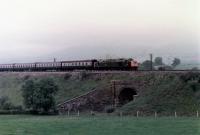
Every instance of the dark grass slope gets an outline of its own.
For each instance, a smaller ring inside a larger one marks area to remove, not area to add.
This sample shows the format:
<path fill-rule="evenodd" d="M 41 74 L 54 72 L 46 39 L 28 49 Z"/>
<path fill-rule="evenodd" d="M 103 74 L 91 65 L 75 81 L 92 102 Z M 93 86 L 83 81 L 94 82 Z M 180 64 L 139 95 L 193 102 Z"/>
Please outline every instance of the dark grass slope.
<path fill-rule="evenodd" d="M 180 115 L 195 115 L 196 111 L 200 111 L 200 77 L 199 73 L 187 73 L 189 74 L 179 75 L 173 74 L 162 76 L 150 77 L 154 79 L 152 79 L 152 84 L 151 86 L 146 88 L 136 100 L 129 103 L 118 109 L 118 111 L 122 111 L 125 113 L 130 113 L 134 114 L 139 110 L 141 114 L 146 115 L 151 115 L 155 112 L 156 112 L 162 115 L 172 115 L 175 111 Z"/>

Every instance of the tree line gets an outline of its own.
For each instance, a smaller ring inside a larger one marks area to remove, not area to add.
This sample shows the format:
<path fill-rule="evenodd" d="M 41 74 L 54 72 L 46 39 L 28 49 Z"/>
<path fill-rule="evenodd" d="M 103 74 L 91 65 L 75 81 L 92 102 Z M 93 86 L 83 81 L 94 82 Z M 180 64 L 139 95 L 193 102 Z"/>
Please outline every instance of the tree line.
<path fill-rule="evenodd" d="M 177 66 L 181 64 L 181 60 L 178 58 L 174 58 L 171 64 L 170 65 L 166 64 L 163 62 L 163 58 L 161 57 L 157 57 L 153 60 L 155 61 L 145 60 L 145 61 L 141 63 L 140 68 L 142 70 L 150 70 L 152 67 L 153 65 L 153 69 L 156 69 L 156 67 L 165 68 L 165 70 L 172 70 L 176 68 Z"/>

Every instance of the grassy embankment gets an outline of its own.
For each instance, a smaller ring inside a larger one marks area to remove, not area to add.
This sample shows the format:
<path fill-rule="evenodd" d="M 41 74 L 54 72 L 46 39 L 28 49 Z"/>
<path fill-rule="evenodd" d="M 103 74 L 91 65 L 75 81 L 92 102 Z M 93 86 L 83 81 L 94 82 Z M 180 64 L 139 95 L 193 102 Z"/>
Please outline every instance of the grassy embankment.
<path fill-rule="evenodd" d="M 80 75 L 73 75 L 66 73 L 16 73 L 1 73 L 0 76 L 0 97 L 5 96 L 7 96 L 13 105 L 23 105 L 23 100 L 21 90 L 21 88 L 24 83 L 27 79 L 33 78 L 37 79 L 49 77 L 53 78 L 58 85 L 59 86 L 59 90 L 56 96 L 56 102 L 59 103 L 66 100 L 70 99 L 74 97 L 79 96 L 89 91 L 98 86 L 102 86 L 106 85 L 113 79 L 122 77 L 125 75 L 108 75 L 104 78 L 105 77 L 91 76 L 89 75 L 84 73 Z"/>
<path fill-rule="evenodd" d="M 87 74 L 83 74 L 80 76 L 75 75 L 71 76 L 71 75 L 65 73 L 61 74 L 56 74 L 34 75 L 25 73 L 13 74 L 7 74 L 5 73 L 0 75 L 0 96 L 8 96 L 10 101 L 15 105 L 23 105 L 21 93 L 21 87 L 26 80 L 30 78 L 35 78 L 50 77 L 54 78 L 55 82 L 59 85 L 60 89 L 57 94 L 56 98 L 56 102 L 59 103 L 65 100 L 78 96 L 87 92 L 91 90 L 96 87 L 100 87 L 109 83 L 111 79 L 130 80 L 137 80 L 147 82 L 152 86 L 144 88 L 137 99 L 121 107 L 116 111 L 121 111 L 124 113 L 134 113 L 137 111 L 145 112 L 145 115 L 152 115 L 155 111 L 160 114 L 169 115 L 173 115 L 174 111 L 177 111 L 178 115 L 186 114 L 195 116 L 197 109 L 200 113 L 200 74 L 198 73 L 191 74 L 191 73 L 184 74 L 166 73 L 161 74 L 157 73 L 148 73 L 144 75 L 138 74 L 118 74 L 100 75 L 102 76 Z"/>
<path fill-rule="evenodd" d="M 142 78 L 144 81 L 144 79 L 149 80 L 149 82 L 153 84 L 149 87 L 145 88 L 139 97 L 135 100 L 129 103 L 118 109 L 118 111 L 121 111 L 125 113 L 129 113 L 134 114 L 138 111 L 140 111 L 140 113 L 145 113 L 142 115 L 151 115 L 155 112 L 159 113 L 161 115 L 172 115 L 176 112 L 180 115 L 195 115 L 197 111 L 200 111 L 200 74 L 198 73 L 189 73 L 185 74 L 167 74 L 160 76 L 156 76 L 152 74 L 148 76 Z"/>

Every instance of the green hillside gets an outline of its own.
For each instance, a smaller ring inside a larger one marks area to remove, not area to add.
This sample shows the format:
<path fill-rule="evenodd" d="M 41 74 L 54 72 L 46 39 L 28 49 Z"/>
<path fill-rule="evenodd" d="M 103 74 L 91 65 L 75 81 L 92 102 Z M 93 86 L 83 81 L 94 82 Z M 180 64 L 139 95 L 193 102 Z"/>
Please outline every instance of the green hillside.
<path fill-rule="evenodd" d="M 23 100 L 21 91 L 21 87 L 25 82 L 27 80 L 31 78 L 53 78 L 58 85 L 59 86 L 59 90 L 56 96 L 56 102 L 60 103 L 64 101 L 81 95 L 95 88 L 101 88 L 106 85 L 110 83 L 111 80 L 134 80 L 141 81 L 152 85 L 148 87 L 144 87 L 138 98 L 133 101 L 126 104 L 116 110 L 116 112 L 123 112 L 129 114 L 134 114 L 138 111 L 140 111 L 146 115 L 151 114 L 156 111 L 161 114 L 169 114 L 176 111 L 180 114 L 188 114 L 194 115 L 190 113 L 195 112 L 200 109 L 200 72 L 190 73 L 179 73 L 157 72 L 149 72 L 125 73 L 113 74 L 109 73 L 101 74 L 88 73 L 84 72 L 78 73 L 55 73 L 0 73 L 0 97 L 7 96 L 13 105 L 23 105 Z"/>
<path fill-rule="evenodd" d="M 119 77 L 111 75 L 106 75 L 106 77 L 105 78 L 96 76 L 96 75 L 91 76 L 90 74 L 84 72 L 82 73 L 73 74 L 67 73 L 1 73 L 0 76 L 0 97 L 4 97 L 4 96 L 8 97 L 12 104 L 17 105 L 23 105 L 23 100 L 21 90 L 22 85 L 24 84 L 26 80 L 33 78 L 37 79 L 42 78 L 53 78 L 58 85 L 59 86 L 59 90 L 56 97 L 56 102 L 59 103 L 77 96 L 79 96 L 89 91 L 90 91 L 98 86 L 107 85 L 105 84 L 109 83 L 112 78 L 119 78 Z"/>
<path fill-rule="evenodd" d="M 129 114 L 134 114 L 138 111 L 144 115 L 150 115 L 154 114 L 154 112 L 165 115 L 172 115 L 175 111 L 181 115 L 194 115 L 198 109 L 199 111 L 200 109 L 200 74 L 198 73 L 186 73 L 188 74 L 179 75 L 173 74 L 162 76 L 156 76 L 154 79 L 152 76 L 152 79 L 153 85 L 145 89 L 137 99 L 121 107 L 118 111 L 122 111 Z"/>

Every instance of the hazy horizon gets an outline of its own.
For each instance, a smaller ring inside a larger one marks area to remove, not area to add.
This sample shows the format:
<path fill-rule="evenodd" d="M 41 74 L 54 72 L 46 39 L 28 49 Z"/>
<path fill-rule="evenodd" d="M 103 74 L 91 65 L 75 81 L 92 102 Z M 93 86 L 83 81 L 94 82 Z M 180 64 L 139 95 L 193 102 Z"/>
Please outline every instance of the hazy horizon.
<path fill-rule="evenodd" d="M 51 61 L 54 57 L 58 60 L 87 59 L 98 58 L 105 58 L 108 54 L 114 58 L 127 57 L 131 57 L 140 60 L 148 59 L 151 52 L 155 56 L 162 56 L 166 61 L 170 61 L 175 57 L 181 58 L 185 62 L 200 63 L 200 29 L 199 25 L 200 21 L 200 4 L 198 0 L 150 0 L 114 0 L 73 0 L 61 0 L 57 1 L 53 0 L 36 0 L 32 1 L 22 0 L 14 1 L 9 0 L 5 1 L 0 1 L 0 49 L 0 63 L 36 62 L 37 61 Z"/>

